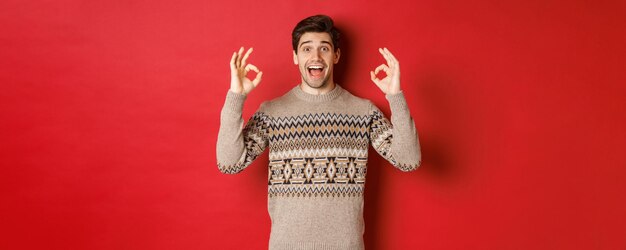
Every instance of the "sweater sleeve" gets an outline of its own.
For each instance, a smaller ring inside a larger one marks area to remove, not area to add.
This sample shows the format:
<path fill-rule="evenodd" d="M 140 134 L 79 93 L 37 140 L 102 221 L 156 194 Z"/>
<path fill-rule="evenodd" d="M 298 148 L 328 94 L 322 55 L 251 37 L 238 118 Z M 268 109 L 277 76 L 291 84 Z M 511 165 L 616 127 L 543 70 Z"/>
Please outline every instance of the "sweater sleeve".
<path fill-rule="evenodd" d="M 370 104 L 370 116 L 371 120 L 369 133 L 372 146 L 378 153 L 395 167 L 406 172 L 417 169 L 421 163 L 421 151 L 417 132 L 406 102 L 403 93 L 385 96 L 389 102 L 392 115 L 391 116 L 391 123 L 374 104 Z"/>
<path fill-rule="evenodd" d="M 229 174 L 235 174 L 240 172 L 248 166 L 264 151 L 268 144 L 268 139 L 267 135 L 269 120 L 267 115 L 262 112 L 262 108 L 257 111 L 248 121 L 244 128 L 242 116 L 243 106 L 246 96 L 228 91 L 226 98 L 225 103 L 221 112 L 220 125 L 217 141 L 216 154 L 218 168 L 222 173 Z"/>

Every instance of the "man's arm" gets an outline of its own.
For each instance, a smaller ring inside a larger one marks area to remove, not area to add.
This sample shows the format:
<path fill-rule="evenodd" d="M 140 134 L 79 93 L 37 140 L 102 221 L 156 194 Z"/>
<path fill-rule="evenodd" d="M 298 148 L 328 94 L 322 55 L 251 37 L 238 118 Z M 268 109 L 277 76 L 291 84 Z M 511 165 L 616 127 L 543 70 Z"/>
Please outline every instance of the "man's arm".
<path fill-rule="evenodd" d="M 392 114 L 390 122 L 377 107 L 371 104 L 370 113 L 371 120 L 370 131 L 370 140 L 375 150 L 382 156 L 400 170 L 405 171 L 411 171 L 416 169 L 421 163 L 421 151 L 417 132 L 405 99 L 400 87 L 400 70 L 399 63 L 395 57 L 386 48 L 378 50 L 387 61 L 387 65 L 382 64 L 373 71 L 370 72 L 372 81 L 384 92 L 389 103 Z M 377 79 L 376 74 L 382 70 L 388 75 L 382 79 Z"/>
<path fill-rule="evenodd" d="M 260 83 L 262 74 L 255 65 L 245 63 L 247 59 L 252 51 L 250 48 L 243 56 L 243 46 L 239 51 L 234 53 L 230 61 L 231 75 L 231 86 L 226 96 L 226 100 L 221 113 L 220 122 L 220 127 L 217 140 L 216 155 L 218 168 L 222 173 L 231 174 L 240 172 L 244 169 L 259 155 L 264 151 L 268 143 L 267 135 L 268 121 L 267 116 L 260 111 L 255 113 L 250 119 L 244 128 L 242 116 L 243 106 L 248 93 L 251 91 Z M 257 72 L 255 79 L 251 80 L 245 75 L 251 70 Z"/>

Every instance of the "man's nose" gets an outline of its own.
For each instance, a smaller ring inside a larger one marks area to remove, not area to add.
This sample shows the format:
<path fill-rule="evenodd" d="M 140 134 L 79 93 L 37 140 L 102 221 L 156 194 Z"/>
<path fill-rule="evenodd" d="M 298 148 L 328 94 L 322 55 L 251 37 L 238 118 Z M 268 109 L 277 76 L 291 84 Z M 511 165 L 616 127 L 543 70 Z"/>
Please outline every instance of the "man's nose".
<path fill-rule="evenodd" d="M 318 50 L 314 50 L 312 57 L 315 59 L 321 59 L 320 52 Z"/>

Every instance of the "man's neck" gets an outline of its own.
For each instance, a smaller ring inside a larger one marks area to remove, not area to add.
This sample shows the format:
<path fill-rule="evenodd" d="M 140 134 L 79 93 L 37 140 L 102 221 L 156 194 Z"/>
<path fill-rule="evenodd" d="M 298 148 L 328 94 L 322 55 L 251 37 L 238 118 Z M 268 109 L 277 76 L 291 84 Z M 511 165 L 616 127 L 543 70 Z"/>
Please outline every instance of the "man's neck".
<path fill-rule="evenodd" d="M 319 88 L 313 88 L 309 86 L 304 82 L 301 83 L 299 87 L 300 87 L 303 92 L 313 95 L 320 95 L 325 94 L 331 91 L 335 88 L 335 84 L 333 81 L 329 81 L 328 83 L 323 86 Z"/>

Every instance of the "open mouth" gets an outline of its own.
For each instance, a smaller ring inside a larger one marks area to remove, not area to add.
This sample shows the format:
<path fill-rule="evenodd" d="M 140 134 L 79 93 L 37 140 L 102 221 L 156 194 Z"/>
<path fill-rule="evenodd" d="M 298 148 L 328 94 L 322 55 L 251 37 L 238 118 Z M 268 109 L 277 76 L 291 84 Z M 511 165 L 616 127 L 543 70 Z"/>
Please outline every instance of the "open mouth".
<path fill-rule="evenodd" d="M 307 67 L 309 74 L 313 79 L 318 79 L 322 77 L 324 68 L 322 65 L 312 65 Z"/>

